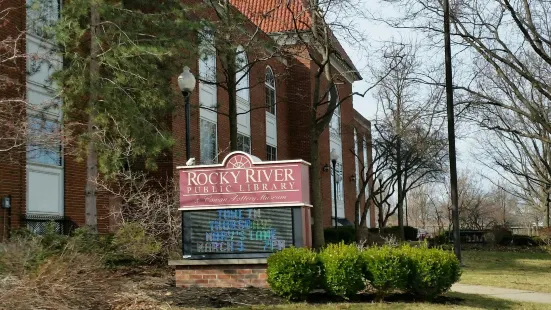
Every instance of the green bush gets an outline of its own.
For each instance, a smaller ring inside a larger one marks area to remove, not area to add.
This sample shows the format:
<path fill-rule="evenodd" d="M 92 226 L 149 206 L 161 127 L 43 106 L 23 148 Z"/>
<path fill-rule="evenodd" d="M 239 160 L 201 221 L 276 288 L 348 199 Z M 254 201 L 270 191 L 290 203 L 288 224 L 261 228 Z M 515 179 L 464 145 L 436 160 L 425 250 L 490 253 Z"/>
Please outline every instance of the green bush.
<path fill-rule="evenodd" d="M 322 282 L 327 292 L 333 295 L 344 297 L 348 297 L 355 294 L 366 286 L 362 277 L 363 263 L 360 252 L 355 245 L 347 245 L 341 243 L 339 244 L 329 244 L 326 248 L 322 250 L 319 256 L 322 267 Z"/>
<path fill-rule="evenodd" d="M 154 261 L 161 250 L 161 243 L 155 240 L 154 237 L 147 235 L 143 227 L 138 223 L 129 222 L 122 225 L 113 237 L 111 243 L 114 250 L 106 256 L 106 263 L 110 265 L 117 264 L 131 264 L 148 263 Z"/>
<path fill-rule="evenodd" d="M 513 235 L 511 229 L 510 231 L 507 227 L 501 226 L 494 226 L 490 232 L 494 235 L 494 240 L 495 244 L 502 245 L 508 245 L 511 243 Z"/>
<path fill-rule="evenodd" d="M 386 246 L 380 248 L 376 247 L 370 248 L 362 252 L 365 279 L 369 282 L 371 286 L 375 291 L 378 300 L 382 300 L 387 295 L 397 290 L 405 290 L 407 286 L 410 268 L 408 259 L 401 248 L 393 248 Z"/>
<path fill-rule="evenodd" d="M 351 244 L 356 242 L 356 232 L 354 226 L 344 226 L 336 228 L 333 227 L 324 229 L 324 233 L 325 241 L 327 244 L 344 242 L 346 244 Z"/>
<path fill-rule="evenodd" d="M 451 288 L 452 284 L 459 280 L 461 273 L 459 262 L 453 253 L 438 249 L 418 248 L 404 247 L 400 249 L 407 257 L 409 261 L 410 271 L 407 288 L 407 291 L 423 299 L 431 299 L 445 292 Z"/>
<path fill-rule="evenodd" d="M 316 253 L 306 248 L 297 248 L 291 247 L 273 254 L 268 258 L 267 277 L 267 281 L 271 288 L 276 294 L 289 299 L 302 299 L 306 297 L 309 292 L 313 289 L 319 277 L 319 267 Z"/>

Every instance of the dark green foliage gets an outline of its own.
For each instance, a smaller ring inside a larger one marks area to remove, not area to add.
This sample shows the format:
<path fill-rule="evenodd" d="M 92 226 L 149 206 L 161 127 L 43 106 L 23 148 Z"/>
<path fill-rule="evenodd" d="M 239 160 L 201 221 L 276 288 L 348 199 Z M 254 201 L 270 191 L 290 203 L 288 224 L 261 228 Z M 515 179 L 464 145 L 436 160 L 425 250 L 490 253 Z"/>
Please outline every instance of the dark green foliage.
<path fill-rule="evenodd" d="M 513 235 L 511 236 L 507 236 L 503 238 L 499 244 L 502 245 L 526 246 L 538 246 L 543 245 L 543 242 L 541 238 L 535 238 L 530 236 L 524 235 Z"/>
<path fill-rule="evenodd" d="M 107 265 L 135 265 L 151 263 L 155 261 L 161 250 L 161 243 L 157 241 L 151 236 L 147 234 L 142 226 L 137 223 L 129 222 L 119 228 L 112 238 L 111 243 L 111 250 L 106 255 L 104 259 Z"/>
<path fill-rule="evenodd" d="M 405 238 L 408 241 L 418 241 L 418 229 L 410 226 L 404 226 Z"/>
<path fill-rule="evenodd" d="M 453 284 L 459 280 L 461 273 L 459 262 L 452 252 L 437 249 L 402 247 L 401 250 L 409 261 L 410 271 L 408 283 L 406 290 L 421 298 L 430 300 L 449 290 Z"/>
<path fill-rule="evenodd" d="M 452 252 L 439 249 L 430 249 L 425 246 L 417 247 L 404 246 L 396 248 L 386 246 L 369 248 L 361 251 L 352 245 L 347 245 L 342 244 L 331 244 L 317 255 L 309 249 L 299 248 L 286 249 L 271 256 L 268 260 L 268 282 L 276 294 L 292 299 L 303 299 L 312 289 L 320 287 L 317 283 L 319 278 L 322 287 L 330 294 L 343 297 L 349 297 L 362 290 L 367 282 L 369 290 L 373 290 L 380 301 L 387 295 L 397 291 L 410 293 L 421 299 L 431 299 L 449 290 L 452 284 L 459 280 L 461 272 L 458 261 Z M 322 266 L 318 270 L 317 262 Z"/>
<path fill-rule="evenodd" d="M 60 54 L 64 60 L 64 67 L 55 73 L 53 78 L 60 87 L 59 97 L 63 102 L 63 114 L 66 119 L 65 128 L 69 133 L 72 124 L 76 126 L 73 133 L 83 152 L 90 139 L 96 144 L 100 172 L 106 175 L 136 161 L 144 161 L 148 168 L 155 168 L 155 159 L 174 143 L 167 122 L 175 109 L 174 96 L 182 96 L 172 88 L 171 80 L 181 72 L 185 62 L 189 64 L 196 50 L 198 23 L 189 21 L 185 15 L 191 14 L 190 9 L 177 0 L 159 1 L 115 1 L 97 0 L 97 4 L 101 21 L 97 38 L 100 43 L 98 86 L 93 90 L 100 96 L 90 109 L 88 101 L 91 93 L 90 84 L 90 0 L 71 0 L 64 3 L 60 19 L 54 29 L 56 40 L 60 47 Z M 86 122 L 91 115 L 97 128 L 96 134 L 92 137 L 78 126 L 78 122 Z"/>
<path fill-rule="evenodd" d="M 305 298 L 309 292 L 313 289 L 319 277 L 319 267 L 316 253 L 306 248 L 294 248 L 292 247 L 273 254 L 268 258 L 267 281 L 270 286 L 275 293 L 286 298 L 295 300 Z"/>
<path fill-rule="evenodd" d="M 376 294 L 377 299 L 381 300 L 385 296 L 397 290 L 405 290 L 407 287 L 410 269 L 409 261 L 402 248 L 393 248 L 387 246 L 378 248 L 370 248 L 362 252 L 365 279 L 370 283 Z"/>
<path fill-rule="evenodd" d="M 345 226 L 336 228 L 333 227 L 324 229 L 324 235 L 326 244 L 333 243 L 339 243 L 343 242 L 346 244 L 351 244 L 356 242 L 356 232 L 354 226 Z"/>
<path fill-rule="evenodd" d="M 362 275 L 363 265 L 363 261 L 361 257 L 360 252 L 355 245 L 347 245 L 342 243 L 338 244 L 329 244 L 326 248 L 322 250 L 319 256 L 322 267 L 322 280 L 324 287 L 328 293 L 346 298 L 355 294 L 365 287 L 364 281 Z"/>
<path fill-rule="evenodd" d="M 399 226 L 391 226 L 389 227 L 384 227 L 381 232 L 379 230 L 379 228 L 371 228 L 370 227 L 369 232 L 373 233 L 381 233 L 381 236 L 387 236 L 392 235 L 399 239 L 400 234 L 399 231 Z M 410 226 L 404 226 L 404 230 L 405 238 L 406 241 L 418 241 L 418 229 Z"/>
<path fill-rule="evenodd" d="M 446 232 L 446 231 L 427 239 L 429 246 L 430 247 L 434 247 L 449 244 L 450 242 L 450 235 L 449 237 L 450 232 Z"/>
<path fill-rule="evenodd" d="M 512 239 L 512 235 L 513 237 L 512 231 L 507 228 L 508 227 L 500 226 L 496 226 L 491 229 L 490 233 L 493 234 L 495 244 L 502 245 L 507 245 Z"/>

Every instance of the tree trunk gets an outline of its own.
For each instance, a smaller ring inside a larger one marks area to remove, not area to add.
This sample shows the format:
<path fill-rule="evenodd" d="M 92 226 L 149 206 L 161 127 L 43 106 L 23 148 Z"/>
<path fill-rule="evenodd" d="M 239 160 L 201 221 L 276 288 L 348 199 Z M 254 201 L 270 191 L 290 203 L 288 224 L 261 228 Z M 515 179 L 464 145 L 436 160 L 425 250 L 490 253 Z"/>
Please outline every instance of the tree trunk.
<path fill-rule="evenodd" d="M 91 16 L 91 39 L 90 79 L 90 96 L 88 104 L 89 114 L 87 128 L 90 140 L 87 147 L 87 179 L 85 191 L 85 225 L 93 232 L 97 233 L 97 202 L 96 195 L 97 187 L 96 183 L 98 175 L 97 167 L 98 163 L 97 153 L 94 142 L 96 129 L 95 124 L 95 108 L 98 95 L 98 90 L 99 66 L 97 58 L 99 51 L 98 37 L 97 32 L 100 18 L 96 2 L 92 1 L 90 16 Z"/>
<path fill-rule="evenodd" d="M 310 173 L 312 200 L 313 210 L 312 208 L 313 218 L 313 230 L 312 234 L 313 240 L 313 246 L 318 249 L 324 246 L 325 242 L 324 238 L 323 211 L 323 204 L 321 194 L 321 184 L 320 182 L 321 178 L 319 156 L 319 140 L 314 126 L 313 125 L 311 130 L 312 138 L 310 150 L 311 160 Z"/>
<path fill-rule="evenodd" d="M 401 103 L 399 98 L 397 102 L 396 125 L 397 136 L 398 135 L 396 144 L 397 146 L 396 154 L 397 172 L 397 182 L 398 202 L 397 206 L 398 212 L 398 222 L 400 238 L 401 240 L 405 240 L 404 221 L 404 217 L 403 202 L 404 196 L 402 179 L 403 175 L 402 176 L 401 140 L 401 121 L 400 116 Z"/>
<path fill-rule="evenodd" d="M 546 197 L 546 227 L 549 228 L 550 226 L 550 214 L 551 198 L 549 192 L 549 190 L 547 190 Z"/>
<path fill-rule="evenodd" d="M 446 96 L 448 136 L 449 149 L 450 179 L 451 203 L 452 201 L 454 232 L 454 252 L 461 263 L 460 235 L 459 218 L 459 210 L 456 159 L 455 136 L 455 119 L 453 101 L 452 63 L 451 46 L 450 17 L 450 13 L 449 0 L 444 0 L 444 32 L 445 66 L 445 80 Z"/>
<path fill-rule="evenodd" d="M 236 55 L 233 51 L 229 50 L 226 55 L 227 68 L 228 90 L 229 112 L 230 139 L 230 150 L 234 151 L 238 150 L 237 135 L 238 137 L 237 131 L 238 127 L 237 116 L 237 95 L 236 91 L 237 87 L 236 82 L 236 59 L 235 55 Z"/>

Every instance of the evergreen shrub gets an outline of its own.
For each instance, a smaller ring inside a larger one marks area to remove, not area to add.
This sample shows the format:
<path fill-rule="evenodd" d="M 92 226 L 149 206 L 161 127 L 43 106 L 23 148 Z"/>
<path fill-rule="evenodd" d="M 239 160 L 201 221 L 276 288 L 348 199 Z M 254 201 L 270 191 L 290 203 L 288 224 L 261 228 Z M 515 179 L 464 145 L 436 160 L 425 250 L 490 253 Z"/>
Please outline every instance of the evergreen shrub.
<path fill-rule="evenodd" d="M 319 269 L 317 254 L 309 249 L 305 248 L 297 248 L 291 247 L 273 254 L 268 258 L 267 281 L 271 288 L 276 294 L 292 300 L 304 299 L 307 295 L 314 287 L 319 277 Z"/>
<path fill-rule="evenodd" d="M 365 285 L 363 277 L 363 262 L 360 251 L 355 245 L 347 245 L 341 243 L 339 244 L 330 244 L 320 252 L 319 256 L 322 268 L 322 280 L 324 288 L 329 294 L 346 298 L 351 296 L 364 289 Z"/>
<path fill-rule="evenodd" d="M 397 290 L 406 290 L 410 271 L 409 260 L 402 248 L 394 248 L 385 246 L 383 247 L 373 247 L 363 251 L 362 255 L 364 267 L 364 277 L 369 282 L 372 289 L 374 290 L 378 300 L 382 300 L 386 296 Z"/>
<path fill-rule="evenodd" d="M 403 247 L 400 249 L 409 261 L 409 266 L 410 270 L 408 284 L 406 290 L 420 298 L 429 300 L 448 291 L 454 283 L 459 280 L 461 273 L 459 262 L 453 252 L 446 251 L 434 248 L 430 249 L 425 247 L 421 248 Z"/>

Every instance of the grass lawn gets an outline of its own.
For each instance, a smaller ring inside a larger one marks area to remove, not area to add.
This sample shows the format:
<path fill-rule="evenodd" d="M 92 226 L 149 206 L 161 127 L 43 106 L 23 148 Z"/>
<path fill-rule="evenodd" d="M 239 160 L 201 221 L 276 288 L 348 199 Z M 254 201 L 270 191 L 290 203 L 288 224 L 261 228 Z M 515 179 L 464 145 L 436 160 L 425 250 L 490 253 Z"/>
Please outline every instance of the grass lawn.
<path fill-rule="evenodd" d="M 528 290 L 551 293 L 551 254 L 543 253 L 500 252 L 482 251 L 463 251 L 463 259 L 464 267 L 460 282 L 464 284 L 471 284 Z"/>
<path fill-rule="evenodd" d="M 540 310 L 549 309 L 549 305 L 545 304 L 529 303 L 518 302 L 493 298 L 484 296 L 476 295 L 454 293 L 450 293 L 445 296 L 450 297 L 455 301 L 446 304 L 424 303 L 402 303 L 398 302 L 388 303 L 343 303 L 325 304 L 321 305 L 298 303 L 294 304 L 265 307 L 260 306 L 246 307 L 241 309 L 303 309 L 318 310 L 341 309 L 383 309 L 396 310 L 400 309 L 411 310 L 433 310 L 456 309 L 461 310 L 482 309 L 517 310 L 515 309 L 532 310 Z M 230 308 L 235 310 L 240 308 Z"/>

